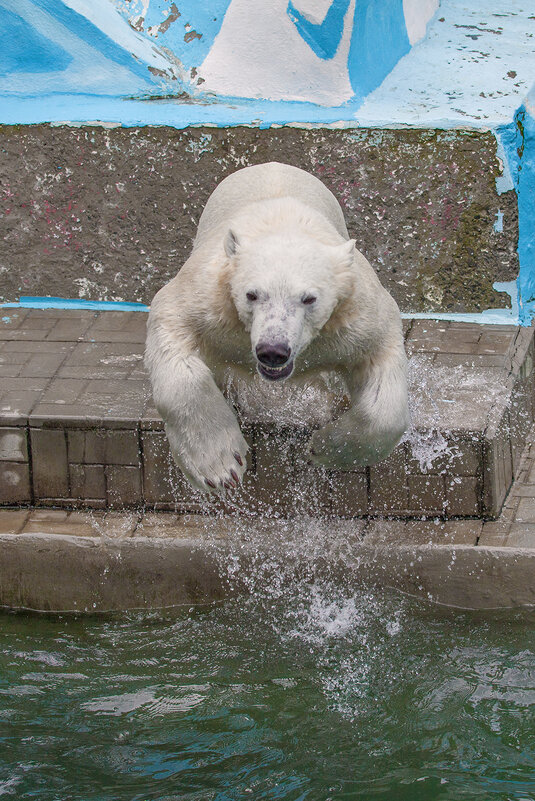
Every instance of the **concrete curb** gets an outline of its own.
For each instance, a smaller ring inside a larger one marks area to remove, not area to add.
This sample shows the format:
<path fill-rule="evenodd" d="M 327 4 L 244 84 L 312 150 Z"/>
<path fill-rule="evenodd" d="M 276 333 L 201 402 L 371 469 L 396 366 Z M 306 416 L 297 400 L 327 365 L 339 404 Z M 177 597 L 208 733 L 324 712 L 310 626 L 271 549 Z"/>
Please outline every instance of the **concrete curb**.
<path fill-rule="evenodd" d="M 163 608 L 187 604 L 203 604 L 222 600 L 284 573 L 285 580 L 305 574 L 308 580 L 324 574 L 340 579 L 346 587 L 369 585 L 394 589 L 438 604 L 465 609 L 491 609 L 535 606 L 535 549 L 455 545 L 368 545 L 356 542 L 344 555 L 319 553 L 318 557 L 288 553 L 279 541 L 233 541 L 229 538 L 161 538 L 136 536 L 122 539 L 74 536 L 64 534 L 34 533 L 0 536 L 0 607 L 48 612 L 105 612 Z"/>

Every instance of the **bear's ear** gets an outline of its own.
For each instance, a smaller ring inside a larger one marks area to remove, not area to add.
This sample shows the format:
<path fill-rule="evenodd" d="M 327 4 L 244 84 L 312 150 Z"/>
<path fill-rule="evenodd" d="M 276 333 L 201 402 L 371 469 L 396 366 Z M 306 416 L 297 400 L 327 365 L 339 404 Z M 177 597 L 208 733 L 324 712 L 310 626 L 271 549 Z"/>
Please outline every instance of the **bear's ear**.
<path fill-rule="evenodd" d="M 232 257 L 236 254 L 239 247 L 239 242 L 237 237 L 233 231 L 230 228 L 225 238 L 224 245 L 225 253 L 228 258 Z"/>
<path fill-rule="evenodd" d="M 352 263 L 354 258 L 355 253 L 355 249 L 356 243 L 354 239 L 348 241 L 337 247 L 338 252 L 341 266 L 348 268 Z"/>

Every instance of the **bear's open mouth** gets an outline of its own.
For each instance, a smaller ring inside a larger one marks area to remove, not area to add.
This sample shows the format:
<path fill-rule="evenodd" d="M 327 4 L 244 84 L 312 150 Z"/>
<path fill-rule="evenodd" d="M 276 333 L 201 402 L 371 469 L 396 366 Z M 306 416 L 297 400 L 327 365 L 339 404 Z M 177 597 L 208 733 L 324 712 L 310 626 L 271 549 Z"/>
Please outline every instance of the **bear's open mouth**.
<path fill-rule="evenodd" d="M 272 381 L 280 380 L 289 377 L 293 371 L 294 365 L 293 359 L 280 367 L 271 367 L 257 362 L 257 369 L 261 376 L 266 379 Z"/>

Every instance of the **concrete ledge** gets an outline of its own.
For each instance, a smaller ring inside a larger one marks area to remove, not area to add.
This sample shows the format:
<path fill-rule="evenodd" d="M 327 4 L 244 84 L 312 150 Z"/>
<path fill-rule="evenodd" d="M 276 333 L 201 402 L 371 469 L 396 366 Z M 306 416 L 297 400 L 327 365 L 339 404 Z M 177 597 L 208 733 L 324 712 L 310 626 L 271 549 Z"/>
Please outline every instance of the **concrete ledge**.
<path fill-rule="evenodd" d="M 238 531 L 235 519 L 201 521 L 167 521 L 167 526 L 150 527 L 129 536 L 78 536 L 74 533 L 53 533 L 53 526 L 42 532 L 0 535 L 0 606 L 11 609 L 84 613 L 162 608 L 185 604 L 209 603 L 280 581 L 312 580 L 325 575 L 349 588 L 367 584 L 394 589 L 439 604 L 466 609 L 510 608 L 535 605 L 535 548 L 486 547 L 462 544 L 396 544 L 384 538 L 382 544 L 366 539 L 366 527 L 352 521 L 334 526 L 325 522 L 310 533 L 310 523 L 288 524 L 271 521 L 256 524 L 246 521 Z"/>

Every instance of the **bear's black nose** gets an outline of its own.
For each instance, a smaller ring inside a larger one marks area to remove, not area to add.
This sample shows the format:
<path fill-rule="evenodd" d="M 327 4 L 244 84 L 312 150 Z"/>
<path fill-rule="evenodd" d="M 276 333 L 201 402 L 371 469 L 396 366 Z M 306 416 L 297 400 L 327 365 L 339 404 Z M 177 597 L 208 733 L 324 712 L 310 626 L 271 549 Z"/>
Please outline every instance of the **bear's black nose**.
<path fill-rule="evenodd" d="M 287 343 L 259 343 L 256 348 L 256 356 L 261 363 L 270 367 L 278 367 L 285 364 L 289 360 L 291 353 L 291 349 Z"/>

